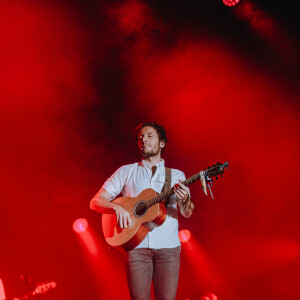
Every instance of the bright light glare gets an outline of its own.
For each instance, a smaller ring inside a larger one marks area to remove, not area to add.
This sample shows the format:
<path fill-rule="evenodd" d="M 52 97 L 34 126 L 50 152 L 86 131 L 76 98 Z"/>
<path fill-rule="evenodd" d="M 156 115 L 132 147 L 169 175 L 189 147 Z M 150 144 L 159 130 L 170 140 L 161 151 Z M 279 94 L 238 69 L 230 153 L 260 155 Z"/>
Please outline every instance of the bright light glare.
<path fill-rule="evenodd" d="M 232 7 L 230 6 L 234 6 L 240 1 L 238 0 L 223 0 L 223 3 L 227 6 Z"/>
<path fill-rule="evenodd" d="M 214 293 L 210 293 L 206 295 L 201 297 L 200 300 L 218 300 L 218 298 Z"/>
<path fill-rule="evenodd" d="M 83 232 L 87 229 L 88 225 L 88 223 L 86 219 L 84 218 L 80 218 L 75 221 L 74 220 L 73 226 L 73 230 L 78 233 L 82 233 Z"/>
<path fill-rule="evenodd" d="M 182 243 L 186 243 L 190 240 L 191 234 L 189 230 L 185 229 L 184 230 L 180 230 L 179 234 L 179 238 Z"/>

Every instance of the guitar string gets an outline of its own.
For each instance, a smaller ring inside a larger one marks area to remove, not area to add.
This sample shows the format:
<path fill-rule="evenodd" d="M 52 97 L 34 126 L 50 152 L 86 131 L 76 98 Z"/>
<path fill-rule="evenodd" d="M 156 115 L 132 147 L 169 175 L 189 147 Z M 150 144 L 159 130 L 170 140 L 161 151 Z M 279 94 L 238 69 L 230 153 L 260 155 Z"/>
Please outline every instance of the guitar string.
<path fill-rule="evenodd" d="M 147 210 L 148 209 L 156 204 L 161 202 L 174 193 L 173 189 L 170 189 L 152 198 L 138 203 L 135 210 L 137 213 L 140 212 L 145 209 Z M 220 171 L 219 165 L 218 165 L 208 168 L 204 171 L 206 176 L 209 177 L 220 175 L 223 173 L 224 168 Z M 200 176 L 201 171 L 182 182 L 185 186 L 187 186 L 196 181 L 200 179 L 201 175 Z M 213 170 L 211 169 L 215 169 L 218 168 L 218 170 L 211 171 Z"/>
<path fill-rule="evenodd" d="M 138 212 L 144 209 L 148 209 L 154 205 L 164 200 L 171 195 L 174 194 L 173 188 L 168 190 L 152 198 L 145 201 L 139 203 L 136 208 L 136 212 Z M 182 183 L 187 186 L 188 185 L 194 182 L 200 178 L 200 173 L 196 174 L 184 181 Z"/>

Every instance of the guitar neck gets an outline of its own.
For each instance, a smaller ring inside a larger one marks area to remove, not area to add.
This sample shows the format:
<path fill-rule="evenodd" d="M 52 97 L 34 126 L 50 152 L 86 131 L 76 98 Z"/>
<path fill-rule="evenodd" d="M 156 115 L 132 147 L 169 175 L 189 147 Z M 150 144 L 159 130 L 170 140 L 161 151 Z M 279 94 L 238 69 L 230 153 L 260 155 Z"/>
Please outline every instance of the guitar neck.
<path fill-rule="evenodd" d="M 207 179 L 211 180 L 212 177 L 216 177 L 218 179 L 217 175 L 221 175 L 222 178 L 225 167 L 229 169 L 228 162 L 226 162 L 222 164 L 218 162 L 217 164 L 207 168 L 207 169 L 192 176 L 182 182 L 185 186 L 187 186 L 193 183 L 201 178 L 205 177 Z M 174 194 L 173 188 L 170 189 L 144 202 L 145 208 L 149 208 L 161 202 L 169 197 L 173 194 Z M 205 179 L 203 184 L 203 181 L 202 184 L 205 185 Z"/>
<path fill-rule="evenodd" d="M 146 203 L 147 209 L 163 201 L 172 195 L 174 192 L 173 188 L 172 188 L 146 201 Z M 187 186 L 191 184 L 200 179 L 201 176 L 200 173 L 198 173 L 190 177 L 181 183 Z"/>

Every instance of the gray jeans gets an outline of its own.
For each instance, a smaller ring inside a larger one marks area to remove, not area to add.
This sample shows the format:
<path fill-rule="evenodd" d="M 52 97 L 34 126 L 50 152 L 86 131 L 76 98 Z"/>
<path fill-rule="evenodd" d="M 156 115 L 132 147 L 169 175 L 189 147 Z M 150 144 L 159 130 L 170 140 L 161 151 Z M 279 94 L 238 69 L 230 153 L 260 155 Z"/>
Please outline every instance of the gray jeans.
<path fill-rule="evenodd" d="M 151 281 L 153 280 L 155 295 L 155 300 L 174 300 L 176 297 L 179 273 L 180 261 L 180 256 L 181 246 L 175 248 L 153 249 L 148 249 L 142 248 L 134 249 L 128 252 L 126 266 L 127 278 L 130 294 L 132 300 L 151 300 Z"/>

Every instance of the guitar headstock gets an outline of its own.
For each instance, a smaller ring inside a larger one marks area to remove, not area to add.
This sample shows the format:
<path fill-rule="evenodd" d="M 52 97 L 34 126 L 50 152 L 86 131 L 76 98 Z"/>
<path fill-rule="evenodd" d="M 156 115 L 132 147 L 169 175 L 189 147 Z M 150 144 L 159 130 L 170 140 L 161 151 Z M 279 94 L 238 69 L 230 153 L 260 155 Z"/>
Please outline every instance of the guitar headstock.
<path fill-rule="evenodd" d="M 209 180 L 210 179 L 213 177 L 216 177 L 217 180 L 219 178 L 216 176 L 221 175 L 219 176 L 223 177 L 223 174 L 226 168 L 229 169 L 229 165 L 228 162 L 226 162 L 223 164 L 222 164 L 218 162 L 211 167 L 209 167 L 204 171 Z"/>

